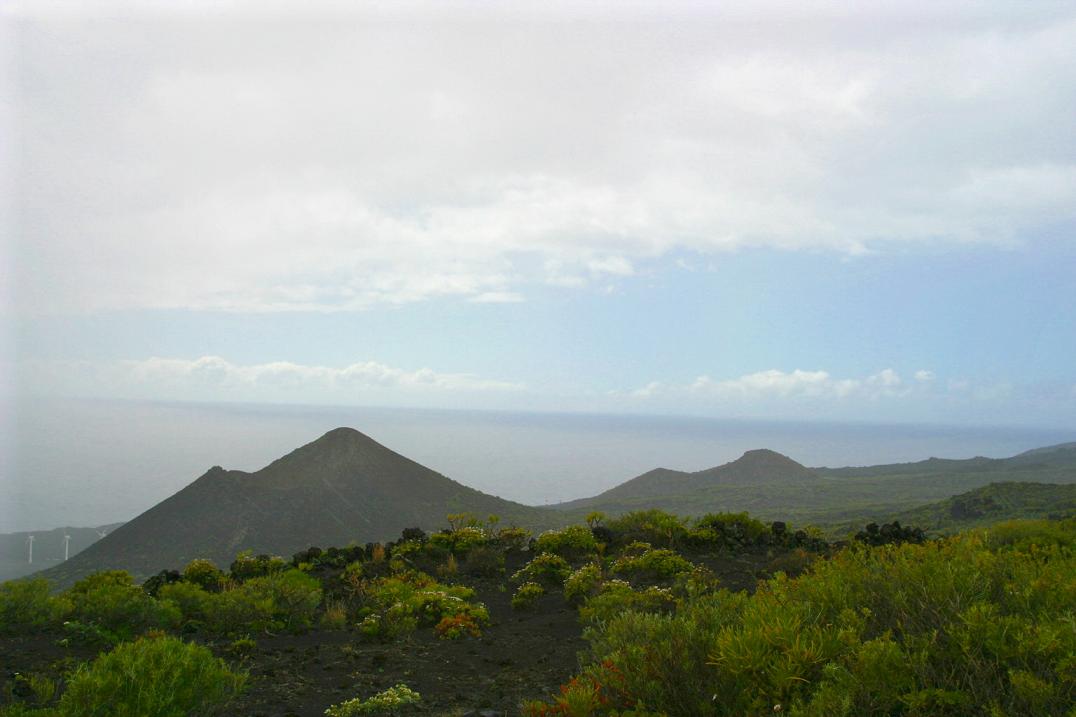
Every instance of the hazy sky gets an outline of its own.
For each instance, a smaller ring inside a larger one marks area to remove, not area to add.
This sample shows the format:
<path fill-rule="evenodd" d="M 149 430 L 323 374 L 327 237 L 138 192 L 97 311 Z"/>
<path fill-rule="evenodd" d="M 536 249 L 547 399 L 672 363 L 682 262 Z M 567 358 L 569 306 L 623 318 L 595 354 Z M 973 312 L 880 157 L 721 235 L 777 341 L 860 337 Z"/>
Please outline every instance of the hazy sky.
<path fill-rule="evenodd" d="M 1071 3 L 901 2 L 886 3 L 211 3 L 6 2 L 2 15 L 3 254 L 0 258 L 7 390 L 80 396 L 700 414 L 718 416 L 992 423 L 1076 427 L 1076 6 Z"/>

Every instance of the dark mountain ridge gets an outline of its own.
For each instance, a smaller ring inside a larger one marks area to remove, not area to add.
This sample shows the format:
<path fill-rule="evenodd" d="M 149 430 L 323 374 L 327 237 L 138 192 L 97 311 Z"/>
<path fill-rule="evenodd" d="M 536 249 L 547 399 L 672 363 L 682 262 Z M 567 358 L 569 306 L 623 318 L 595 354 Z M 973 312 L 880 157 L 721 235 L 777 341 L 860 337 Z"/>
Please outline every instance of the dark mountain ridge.
<path fill-rule="evenodd" d="M 468 512 L 483 518 L 490 514 L 499 515 L 504 523 L 542 528 L 545 511 L 473 490 L 396 453 L 352 428 L 337 428 L 253 473 L 213 467 L 191 484 L 119 528 L 68 561 L 41 574 L 62 585 L 99 569 L 125 569 L 142 578 L 168 567 L 177 568 L 196 557 L 208 558 L 226 567 L 240 550 L 288 555 L 312 545 L 327 546 L 395 539 L 404 528 L 415 526 L 431 529 L 444 524 L 446 513 Z"/>

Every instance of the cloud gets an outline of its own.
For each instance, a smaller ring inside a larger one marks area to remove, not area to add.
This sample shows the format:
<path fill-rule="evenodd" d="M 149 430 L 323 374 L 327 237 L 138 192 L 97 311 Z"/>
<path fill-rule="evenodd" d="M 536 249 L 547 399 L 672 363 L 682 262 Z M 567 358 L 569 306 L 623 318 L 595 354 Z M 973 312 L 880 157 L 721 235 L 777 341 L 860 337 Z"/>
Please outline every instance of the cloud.
<path fill-rule="evenodd" d="M 862 378 L 836 378 L 826 371 L 806 371 L 797 369 L 789 372 L 772 369 L 744 375 L 734 379 L 717 381 L 705 375 L 699 377 L 689 385 L 680 389 L 696 396 L 728 399 L 803 398 L 820 398 L 827 399 L 900 397 L 907 394 L 908 390 L 900 376 L 893 369 L 885 369 L 875 374 Z"/>
<path fill-rule="evenodd" d="M 18 138 L 9 168 L 18 214 L 13 215 L 19 302 L 23 311 L 179 308 L 241 311 L 346 310 L 430 300 L 510 298 L 542 284 L 575 291 L 629 280 L 672 253 L 709 256 L 750 247 L 856 254 L 962 243 L 1015 247 L 1076 219 L 1076 165 L 1069 120 L 1076 98 L 1076 9 L 1062 5 L 874 3 L 846 13 L 827 3 L 754 3 L 743 6 L 554 3 L 540 8 L 416 3 L 287 5 L 237 2 L 223 6 L 154 4 L 150 13 L 121 2 L 88 9 L 65 3 L 16 4 L 4 20 L 20 48 L 13 80 L 3 88 Z"/>
<path fill-rule="evenodd" d="M 37 390 L 113 397 L 194 400 L 232 400 L 322 402 L 346 403 L 350 401 L 406 399 L 409 395 L 424 400 L 457 394 L 509 394 L 526 390 L 522 383 L 483 378 L 469 373 L 438 372 L 428 368 L 408 370 L 373 361 L 365 361 L 337 367 L 280 361 L 252 364 L 237 364 L 217 356 L 204 356 L 194 359 L 152 357 L 146 359 L 111 362 L 63 361 L 32 362 L 27 367 L 26 384 Z"/>
<path fill-rule="evenodd" d="M 515 292 L 499 291 L 483 292 L 467 300 L 473 303 L 518 303 L 524 301 L 524 297 L 520 294 Z"/>

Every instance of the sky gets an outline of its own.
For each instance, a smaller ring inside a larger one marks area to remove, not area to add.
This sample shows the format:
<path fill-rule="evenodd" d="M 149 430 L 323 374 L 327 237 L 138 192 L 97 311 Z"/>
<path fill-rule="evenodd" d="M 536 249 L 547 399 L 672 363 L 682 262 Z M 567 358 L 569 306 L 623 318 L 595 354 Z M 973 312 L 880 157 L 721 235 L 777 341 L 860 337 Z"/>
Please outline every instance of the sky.
<path fill-rule="evenodd" d="M 82 3 L 13 1 L 1 9 L 0 221 L 0 356 L 5 407 L 42 395 L 131 399 L 495 409 L 1076 428 L 1076 6 L 1050 2 L 704 3 L 302 3 Z"/>

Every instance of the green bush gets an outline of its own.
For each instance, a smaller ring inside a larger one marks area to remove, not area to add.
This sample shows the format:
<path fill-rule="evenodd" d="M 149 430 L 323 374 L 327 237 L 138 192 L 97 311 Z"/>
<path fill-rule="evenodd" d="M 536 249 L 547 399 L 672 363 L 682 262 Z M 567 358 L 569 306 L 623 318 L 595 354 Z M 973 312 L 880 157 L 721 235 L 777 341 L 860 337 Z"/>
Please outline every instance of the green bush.
<path fill-rule="evenodd" d="M 40 578 L 16 580 L 0 583 L 0 633 L 6 634 L 23 633 L 58 628 L 73 607 L 68 599 L 52 597 L 48 581 Z"/>
<path fill-rule="evenodd" d="M 489 541 L 489 537 L 484 529 L 478 526 L 466 525 L 453 530 L 444 531 L 430 535 L 428 539 L 427 548 L 453 554 L 462 558 L 475 548 L 486 545 Z"/>
<path fill-rule="evenodd" d="M 211 596 L 212 600 L 206 618 L 206 628 L 214 634 L 233 636 L 260 631 L 276 627 L 274 623 L 275 606 L 270 596 L 256 594 L 239 586 Z"/>
<path fill-rule="evenodd" d="M 604 583 L 597 594 L 586 601 L 579 611 L 581 621 L 585 623 L 605 623 L 621 614 L 629 611 L 642 612 L 666 612 L 675 609 L 676 603 L 675 597 L 670 589 L 653 586 L 638 590 L 632 588 L 630 584 L 622 580 L 611 580 Z"/>
<path fill-rule="evenodd" d="M 616 538 L 617 543 L 622 545 L 640 541 L 672 548 L 680 545 L 687 534 L 685 519 L 658 509 L 653 509 L 627 513 L 608 522 L 606 526 Z"/>
<path fill-rule="evenodd" d="M 1029 551 L 1033 546 L 1040 548 L 1055 546 L 1076 549 L 1076 518 L 1063 521 L 1037 520 L 1016 520 L 1008 521 L 991 526 L 987 532 L 989 546 L 994 549 L 1007 548 Z"/>
<path fill-rule="evenodd" d="M 243 689 L 246 677 L 229 669 L 222 660 L 215 658 L 207 648 L 169 637 L 139 639 L 122 645 L 81 667 L 70 677 L 58 707 L 61 717 L 181 717 L 219 714 L 223 706 Z"/>
<path fill-rule="evenodd" d="M 282 558 L 277 556 L 261 555 L 254 556 L 251 551 L 243 551 L 237 555 L 230 567 L 230 574 L 234 580 L 242 582 L 253 578 L 266 576 L 286 570 L 291 566 Z"/>
<path fill-rule="evenodd" d="M 669 715 L 783 713 L 802 716 L 895 715 L 1067 715 L 1076 698 L 1076 625 L 1076 556 L 1058 540 L 1041 548 L 1038 540 L 1021 549 L 1022 540 L 992 544 L 981 534 L 967 534 L 946 541 L 878 547 L 852 546 L 829 560 L 819 560 L 799 579 L 779 576 L 762 584 L 753 596 L 719 591 L 691 599 L 674 615 L 640 615 L 621 606 L 605 611 L 604 628 L 597 610 L 606 594 L 629 598 L 630 586 L 609 584 L 582 609 L 595 611 L 599 626 L 587 633 L 592 642 L 592 660 L 583 674 L 602 683 L 606 703 L 585 714 L 607 714 L 641 704 Z"/>
<path fill-rule="evenodd" d="M 603 578 L 601 566 L 596 563 L 591 563 L 581 567 L 569 575 L 564 582 L 564 598 L 570 602 L 581 603 L 599 591 Z"/>
<path fill-rule="evenodd" d="M 769 542 L 773 536 L 770 529 L 763 523 L 750 517 L 747 513 L 717 513 L 704 515 L 696 520 L 687 537 L 687 542 L 694 547 L 720 548 L 733 550 Z"/>
<path fill-rule="evenodd" d="M 552 530 L 544 532 L 538 536 L 535 542 L 535 552 L 540 553 L 548 553 L 557 555 L 569 561 L 574 561 L 598 554 L 598 543 L 589 527 L 576 525 L 559 530 Z"/>
<path fill-rule="evenodd" d="M 217 596 L 208 592 L 198 585 L 182 581 L 161 586 L 158 592 L 158 599 L 162 601 L 169 601 L 178 607 L 182 615 L 182 620 L 184 625 L 196 627 L 206 623 L 209 615 L 214 611 Z"/>
<path fill-rule="evenodd" d="M 549 586 L 560 586 L 571 572 L 571 566 L 563 557 L 550 553 L 541 553 L 531 560 L 511 577 L 512 582 L 522 582 L 533 581 Z"/>
<path fill-rule="evenodd" d="M 492 541 L 498 547 L 503 550 L 510 551 L 516 551 L 523 550 L 527 545 L 531 535 L 526 529 L 514 527 L 497 530 Z"/>
<path fill-rule="evenodd" d="M 671 582 L 681 574 L 689 573 L 694 569 L 694 565 L 672 550 L 666 549 L 654 549 L 644 543 L 636 543 L 615 560 L 610 567 L 611 572 L 642 582 Z"/>
<path fill-rule="evenodd" d="M 72 615 L 79 622 L 96 625 L 126 638 L 152 628 L 174 628 L 181 622 L 182 616 L 179 609 L 171 602 L 158 601 L 133 582 L 132 576 L 125 571 L 104 571 L 89 576 L 75 583 L 65 594 L 73 606 Z"/>
<path fill-rule="evenodd" d="M 428 575 L 413 570 L 397 575 L 379 578 L 366 582 L 362 589 L 359 614 L 363 619 L 359 624 L 360 631 L 369 637 L 385 640 L 407 634 L 420 626 L 435 626 L 447 617 L 466 616 L 477 626 L 488 624 L 489 616 L 484 604 L 472 601 L 475 591 L 463 586 L 449 586 L 439 583 Z"/>
<path fill-rule="evenodd" d="M 241 591 L 248 594 L 253 602 L 268 601 L 272 606 L 272 618 L 284 628 L 294 630 L 307 628 L 311 625 L 322 598 L 322 590 L 320 581 L 296 569 L 289 569 L 281 572 L 274 572 L 265 576 L 251 579 L 242 585 Z"/>
<path fill-rule="evenodd" d="M 209 592 L 218 592 L 222 587 L 226 578 L 224 574 L 212 561 L 205 559 L 195 559 L 186 565 L 181 575 L 184 581 L 198 586 Z"/>
<path fill-rule="evenodd" d="M 546 591 L 541 585 L 535 582 L 525 582 L 518 587 L 511 600 L 511 604 L 514 610 L 527 610 L 533 608 L 541 597 Z"/>

